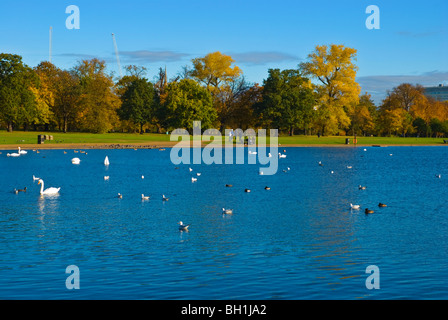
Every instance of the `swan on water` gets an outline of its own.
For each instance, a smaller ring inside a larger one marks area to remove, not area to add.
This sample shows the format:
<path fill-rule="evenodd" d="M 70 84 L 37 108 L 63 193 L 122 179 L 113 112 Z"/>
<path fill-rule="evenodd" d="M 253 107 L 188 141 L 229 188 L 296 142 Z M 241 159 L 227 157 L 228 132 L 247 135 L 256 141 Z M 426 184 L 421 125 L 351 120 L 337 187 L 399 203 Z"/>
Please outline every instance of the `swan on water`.
<path fill-rule="evenodd" d="M 193 182 L 197 181 L 197 178 L 192 177 L 191 180 Z"/>
<path fill-rule="evenodd" d="M 144 194 L 142 194 L 142 200 L 149 200 L 150 198 L 150 196 L 144 196 Z"/>
<path fill-rule="evenodd" d="M 360 205 L 356 205 L 350 204 L 351 209 L 358 210 L 360 209 Z"/>
<path fill-rule="evenodd" d="M 104 161 L 104 165 L 108 166 L 110 164 L 109 161 L 108 156 L 106 156 Z"/>
<path fill-rule="evenodd" d="M 41 184 L 41 187 L 40 194 L 55 194 L 59 193 L 60 187 L 59 188 L 51 187 L 44 190 L 44 182 L 41 178 L 38 183 L 39 184 Z"/>
<path fill-rule="evenodd" d="M 8 153 L 7 156 L 10 157 L 19 157 L 20 155 L 20 153 L 10 153 L 12 154 Z"/>
<path fill-rule="evenodd" d="M 80 164 L 81 160 L 78 158 L 75 158 L 71 159 L 72 164 Z"/>
<path fill-rule="evenodd" d="M 18 147 L 18 150 L 19 154 L 27 154 L 27 151 L 23 150 L 21 150 L 21 147 Z"/>

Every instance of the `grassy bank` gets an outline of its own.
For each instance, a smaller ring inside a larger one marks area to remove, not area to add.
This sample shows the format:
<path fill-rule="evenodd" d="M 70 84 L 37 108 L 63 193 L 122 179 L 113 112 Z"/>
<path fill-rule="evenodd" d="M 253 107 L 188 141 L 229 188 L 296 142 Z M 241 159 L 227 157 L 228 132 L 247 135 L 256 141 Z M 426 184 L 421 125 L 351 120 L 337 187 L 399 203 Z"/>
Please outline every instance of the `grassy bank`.
<path fill-rule="evenodd" d="M 0 132 L 0 146 L 4 147 L 22 145 L 32 145 L 39 146 L 37 143 L 37 136 L 41 134 L 54 136 L 52 141 L 45 141 L 45 146 L 53 146 L 71 144 L 136 144 L 152 144 L 154 145 L 170 143 L 170 135 L 162 134 L 145 134 L 113 133 L 100 134 L 84 133 L 39 132 L 30 131 L 26 132 L 20 131 L 9 133 L 4 130 Z M 443 138 L 418 138 L 412 137 L 408 138 L 396 137 L 358 137 L 358 145 L 443 145 Z M 350 138 L 350 144 L 353 144 L 353 137 L 331 136 L 320 137 L 314 136 L 281 136 L 278 140 L 280 145 L 328 145 L 341 146 L 345 145 L 346 138 Z"/>

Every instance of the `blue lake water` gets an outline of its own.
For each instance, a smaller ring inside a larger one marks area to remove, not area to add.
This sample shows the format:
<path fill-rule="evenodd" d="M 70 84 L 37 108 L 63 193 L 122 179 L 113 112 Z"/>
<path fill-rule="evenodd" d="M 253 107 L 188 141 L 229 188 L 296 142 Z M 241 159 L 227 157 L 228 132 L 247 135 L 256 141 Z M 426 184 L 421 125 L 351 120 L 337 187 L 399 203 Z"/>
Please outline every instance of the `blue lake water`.
<path fill-rule="evenodd" d="M 17 158 L 7 157 L 4 150 L 0 156 L 0 299 L 264 299 L 448 299 L 448 222 L 447 213 L 448 185 L 448 147 L 394 147 L 314 148 L 286 148 L 286 158 L 279 160 L 279 172 L 274 176 L 258 175 L 260 165 L 174 165 L 170 160 L 170 150 L 86 150 L 87 154 L 75 153 L 71 150 L 40 150 Z M 74 264 L 80 269 L 80 290 L 66 289 L 66 267 Z M 380 289 L 366 289 L 366 268 L 371 265 L 379 267 Z M 58 197 L 39 196 L 40 186 L 32 179 L 33 175 L 44 179 L 46 187 L 62 187 Z M 178 221 L 191 224 L 189 232 L 179 232 Z M 235 209 L 233 215 L 221 215 L 222 207 Z M 361 211 L 350 210 L 350 203 L 362 205 Z M 73 165 L 70 160 L 76 156 L 82 160 L 80 165 Z M 27 186 L 27 192 L 16 194 L 12 190 Z M 151 195 L 151 200 L 142 202 L 140 194 Z M 106 168 L 102 162 L 107 154 L 111 164 Z M 372 208 L 376 213 L 365 215 L 364 208 Z M 196 182 L 190 181 L 197 171 L 201 173 Z M 162 193 L 171 199 L 166 202 L 161 200 Z M 379 209 L 378 202 L 387 203 L 387 207 Z M 359 190 L 358 185 L 366 186 L 367 190 Z"/>

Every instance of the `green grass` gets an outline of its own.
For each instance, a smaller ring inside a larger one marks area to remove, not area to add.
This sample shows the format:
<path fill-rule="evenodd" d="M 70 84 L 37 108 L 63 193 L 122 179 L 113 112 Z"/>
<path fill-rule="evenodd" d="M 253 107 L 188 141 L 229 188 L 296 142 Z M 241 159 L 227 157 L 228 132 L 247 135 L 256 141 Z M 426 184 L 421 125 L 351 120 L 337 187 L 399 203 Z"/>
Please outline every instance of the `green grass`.
<path fill-rule="evenodd" d="M 0 133 L 0 145 L 19 145 L 33 144 L 37 145 L 37 136 L 40 134 L 53 135 L 54 141 L 45 141 L 45 144 L 52 144 L 71 143 L 75 144 L 92 143 L 121 144 L 164 142 L 170 141 L 170 135 L 162 134 L 146 134 L 114 133 L 99 134 L 85 133 L 38 132 L 30 131 L 26 132 L 22 131 L 18 131 L 11 133 L 2 130 Z M 443 144 L 443 138 L 418 138 L 412 137 L 408 138 L 396 137 L 358 137 L 358 144 L 363 145 L 403 145 L 410 144 L 415 145 L 438 144 Z M 346 138 L 350 138 L 350 144 L 354 143 L 352 135 L 347 137 L 339 136 L 327 136 L 318 138 L 317 136 L 281 136 L 278 140 L 280 145 L 292 145 L 296 144 L 305 145 L 344 145 Z"/>
<path fill-rule="evenodd" d="M 72 133 L 50 132 L 29 132 L 18 131 L 10 133 L 4 131 L 0 131 L 0 145 L 9 144 L 37 144 L 37 136 L 40 134 L 53 136 L 53 141 L 46 140 L 44 144 L 73 143 L 81 144 L 84 143 L 108 143 L 112 144 L 137 143 L 169 141 L 170 136 L 165 134 L 145 134 L 113 133 L 98 134 L 86 133 Z"/>

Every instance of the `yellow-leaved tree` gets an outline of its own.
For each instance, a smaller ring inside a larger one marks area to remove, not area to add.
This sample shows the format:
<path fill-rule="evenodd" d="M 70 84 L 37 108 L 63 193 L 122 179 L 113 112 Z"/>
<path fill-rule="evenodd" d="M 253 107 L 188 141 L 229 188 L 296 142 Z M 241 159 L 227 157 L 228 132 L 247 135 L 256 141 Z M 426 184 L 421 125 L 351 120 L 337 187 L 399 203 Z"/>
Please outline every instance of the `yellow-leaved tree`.
<path fill-rule="evenodd" d="M 350 118 L 347 113 L 353 105 L 357 105 L 359 99 L 360 89 L 359 84 L 355 81 L 357 69 L 355 63 L 357 50 L 341 45 L 332 44 L 330 45 L 318 45 L 313 52 L 308 55 L 307 61 L 300 64 L 299 67 L 303 74 L 317 80 L 316 90 L 318 98 L 317 109 L 317 123 L 322 134 L 334 134 L 349 127 L 350 123 Z"/>
<path fill-rule="evenodd" d="M 235 98 L 241 92 L 247 89 L 247 84 L 241 76 L 243 71 L 237 66 L 233 66 L 234 61 L 231 56 L 223 54 L 217 51 L 200 58 L 196 58 L 192 60 L 193 68 L 191 71 L 191 76 L 206 86 L 212 95 L 214 105 L 218 113 L 218 117 L 222 130 L 229 119 Z"/>

